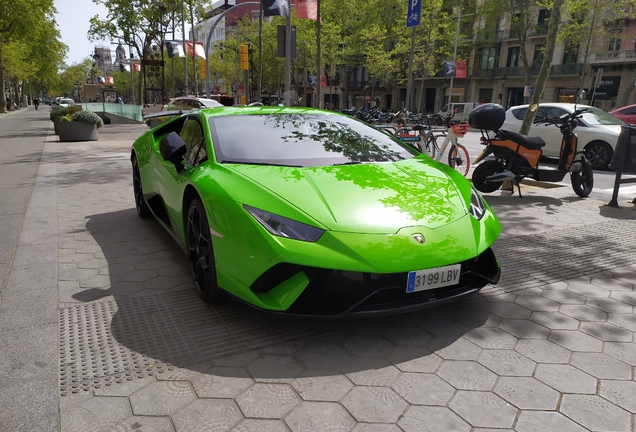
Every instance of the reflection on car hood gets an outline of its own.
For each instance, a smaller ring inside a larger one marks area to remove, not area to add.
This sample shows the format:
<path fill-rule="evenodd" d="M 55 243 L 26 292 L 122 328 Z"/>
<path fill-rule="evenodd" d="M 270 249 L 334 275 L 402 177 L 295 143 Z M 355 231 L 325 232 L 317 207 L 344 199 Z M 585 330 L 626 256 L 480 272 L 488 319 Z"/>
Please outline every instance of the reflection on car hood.
<path fill-rule="evenodd" d="M 621 129 L 621 125 L 591 125 L 587 127 L 579 127 L 575 129 L 575 132 L 579 132 L 583 130 L 588 130 L 593 131 L 599 133 L 608 134 L 617 137 L 620 133 Z"/>
<path fill-rule="evenodd" d="M 467 211 L 455 184 L 429 158 L 419 157 L 393 163 L 358 164 L 353 165 L 303 168 L 244 165 L 234 165 L 234 169 L 282 198 L 333 231 L 365 233 L 395 233 L 403 227 L 424 225 L 429 228 L 436 228 L 450 223 L 466 215 Z"/>

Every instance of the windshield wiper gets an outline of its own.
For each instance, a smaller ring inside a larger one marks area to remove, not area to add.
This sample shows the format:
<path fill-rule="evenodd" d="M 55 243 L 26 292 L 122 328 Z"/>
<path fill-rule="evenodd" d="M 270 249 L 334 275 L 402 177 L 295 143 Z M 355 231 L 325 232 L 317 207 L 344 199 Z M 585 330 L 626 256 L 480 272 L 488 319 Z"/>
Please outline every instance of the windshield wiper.
<path fill-rule="evenodd" d="M 338 163 L 332 165 L 332 166 L 349 165 L 361 164 L 364 162 L 358 161 L 348 161 L 350 162 Z"/>

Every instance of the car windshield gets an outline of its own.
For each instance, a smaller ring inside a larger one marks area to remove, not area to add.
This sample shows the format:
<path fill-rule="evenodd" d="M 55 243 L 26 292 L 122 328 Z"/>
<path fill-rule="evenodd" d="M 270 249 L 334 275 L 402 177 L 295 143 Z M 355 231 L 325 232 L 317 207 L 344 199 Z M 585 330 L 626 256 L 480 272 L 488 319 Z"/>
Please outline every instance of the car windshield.
<path fill-rule="evenodd" d="M 325 166 L 390 161 L 396 161 L 412 157 L 419 153 L 384 133 L 352 118 L 330 114 L 292 114 L 266 114 L 219 116 L 210 118 L 217 161 L 223 163 L 237 163 L 263 165 L 302 166 Z"/>
<path fill-rule="evenodd" d="M 621 125 L 625 123 L 616 117 L 600 109 L 590 107 L 587 111 L 582 114 L 582 120 L 589 125 Z"/>

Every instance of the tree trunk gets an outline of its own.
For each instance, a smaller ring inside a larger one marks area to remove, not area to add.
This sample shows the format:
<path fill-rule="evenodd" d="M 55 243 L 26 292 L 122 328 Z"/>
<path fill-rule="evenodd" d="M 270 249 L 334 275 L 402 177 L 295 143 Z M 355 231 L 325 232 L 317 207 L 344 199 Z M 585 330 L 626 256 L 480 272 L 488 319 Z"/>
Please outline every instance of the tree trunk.
<path fill-rule="evenodd" d="M 0 34 L 0 113 L 7 113 L 6 100 L 5 90 L 4 83 L 4 76 L 3 55 L 2 57 L 3 51 L 3 40 Z"/>
<path fill-rule="evenodd" d="M 616 103 L 616 108 L 624 107 L 628 102 L 631 95 L 636 87 L 630 85 L 633 83 L 636 83 L 636 70 L 635 68 L 630 84 L 629 82 L 627 86 L 626 91 L 620 92 L 617 98 Z"/>
<path fill-rule="evenodd" d="M 555 48 L 559 25 L 561 20 L 561 10 L 564 0 L 554 0 L 549 23 L 545 50 L 542 61 L 541 68 L 537 77 L 534 90 L 531 96 L 530 106 L 525 115 L 520 131 L 520 134 L 527 135 L 534 120 L 538 107 L 538 105 L 544 90 L 546 81 L 549 75 L 551 63 Z"/>

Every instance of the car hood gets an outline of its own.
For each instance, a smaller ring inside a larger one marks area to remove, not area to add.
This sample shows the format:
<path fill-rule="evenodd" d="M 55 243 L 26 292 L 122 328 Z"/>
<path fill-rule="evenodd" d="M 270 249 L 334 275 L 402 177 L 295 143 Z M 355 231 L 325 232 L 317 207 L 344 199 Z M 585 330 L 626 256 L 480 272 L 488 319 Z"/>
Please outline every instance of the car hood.
<path fill-rule="evenodd" d="M 574 131 L 578 133 L 585 130 L 593 132 L 611 135 L 616 137 L 620 134 L 621 130 L 621 125 L 602 125 L 594 124 L 596 125 L 591 125 L 587 127 L 577 127 Z"/>
<path fill-rule="evenodd" d="M 426 157 L 418 157 L 394 163 L 360 164 L 339 166 L 299 168 L 245 165 L 235 165 L 234 170 L 281 198 L 332 231 L 363 233 L 396 233 L 402 228 L 412 226 L 423 226 L 435 228 L 449 224 L 467 214 L 466 206 L 454 181 L 449 179 L 436 162 Z M 262 208 L 275 213 L 276 209 Z"/>

